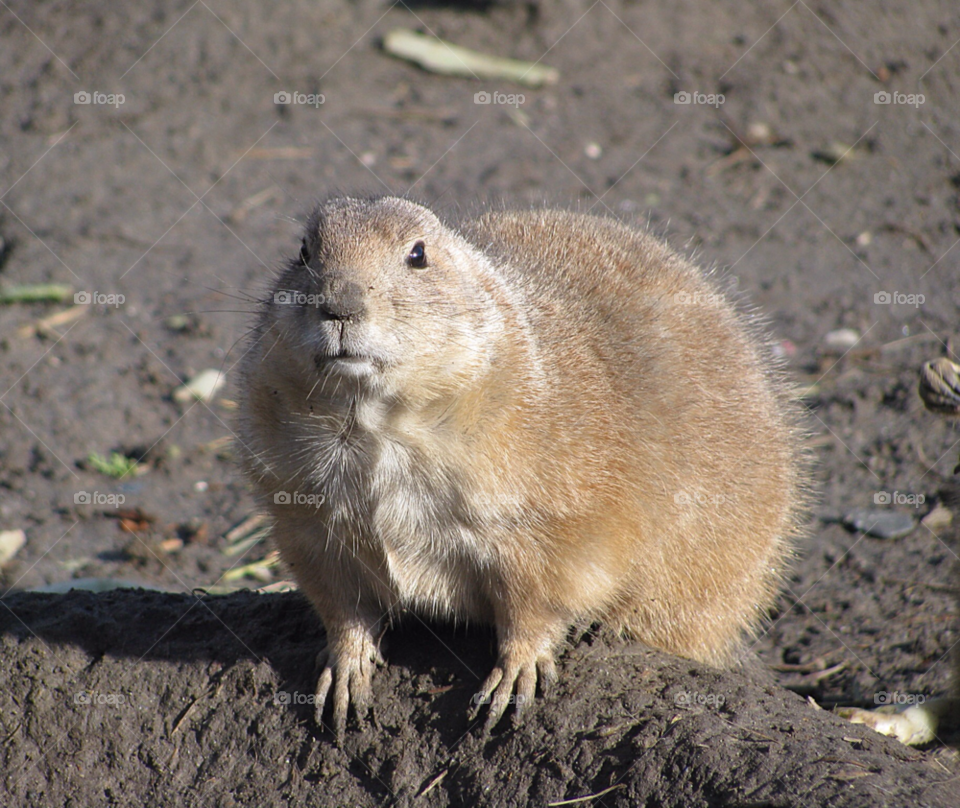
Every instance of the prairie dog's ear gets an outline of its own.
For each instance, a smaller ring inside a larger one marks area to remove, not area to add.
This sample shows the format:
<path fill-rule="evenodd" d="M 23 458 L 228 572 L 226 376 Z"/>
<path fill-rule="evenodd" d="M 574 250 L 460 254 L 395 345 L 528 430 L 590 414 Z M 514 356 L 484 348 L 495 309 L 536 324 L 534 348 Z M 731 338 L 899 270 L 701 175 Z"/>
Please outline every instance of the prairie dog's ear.
<path fill-rule="evenodd" d="M 442 228 L 442 223 L 438 216 L 431 210 L 423 205 L 401 197 L 384 197 L 374 201 L 372 213 L 376 216 L 384 216 L 389 220 L 396 220 L 398 216 L 418 225 L 426 231 L 432 231 Z"/>

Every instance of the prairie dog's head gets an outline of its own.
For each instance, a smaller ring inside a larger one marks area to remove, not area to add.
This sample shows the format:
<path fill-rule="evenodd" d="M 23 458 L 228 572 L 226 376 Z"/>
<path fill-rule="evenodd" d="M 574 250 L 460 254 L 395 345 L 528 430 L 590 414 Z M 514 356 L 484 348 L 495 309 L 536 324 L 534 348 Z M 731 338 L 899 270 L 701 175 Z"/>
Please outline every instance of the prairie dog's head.
<path fill-rule="evenodd" d="M 348 378 L 379 392 L 401 392 L 412 384 L 440 390 L 476 373 L 489 360 L 490 342 L 503 326 L 492 297 L 488 260 L 455 231 L 443 225 L 429 209 L 401 198 L 385 197 L 373 199 L 337 198 L 318 206 L 309 218 L 299 254 L 280 275 L 267 302 L 263 320 L 265 349 L 274 344 L 279 353 L 275 360 L 296 362 L 301 371 L 318 378 Z"/>

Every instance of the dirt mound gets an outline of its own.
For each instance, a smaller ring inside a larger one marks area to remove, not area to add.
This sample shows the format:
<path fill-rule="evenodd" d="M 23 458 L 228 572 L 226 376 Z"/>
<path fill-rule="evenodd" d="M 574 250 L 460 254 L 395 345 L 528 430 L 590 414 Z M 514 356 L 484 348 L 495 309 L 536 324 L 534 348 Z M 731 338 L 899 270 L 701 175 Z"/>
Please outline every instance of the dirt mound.
<path fill-rule="evenodd" d="M 469 701 L 495 657 L 491 635 L 416 623 L 388 633 L 388 666 L 377 673 L 372 721 L 361 727 L 352 724 L 341 747 L 312 724 L 313 661 L 323 635 L 306 602 L 297 594 L 204 598 L 120 589 L 112 593 L 24 594 L 8 597 L 0 614 L 0 732 L 3 742 L 3 803 L 11 805 L 384 805 L 542 805 L 604 792 L 600 804 L 680 806 L 759 805 L 956 805 L 955 780 L 917 753 L 820 710 L 760 677 L 720 672 L 630 645 L 585 639 L 562 656 L 560 685 L 536 702 L 520 728 L 501 727 L 484 739 L 481 721 L 467 721 Z"/>

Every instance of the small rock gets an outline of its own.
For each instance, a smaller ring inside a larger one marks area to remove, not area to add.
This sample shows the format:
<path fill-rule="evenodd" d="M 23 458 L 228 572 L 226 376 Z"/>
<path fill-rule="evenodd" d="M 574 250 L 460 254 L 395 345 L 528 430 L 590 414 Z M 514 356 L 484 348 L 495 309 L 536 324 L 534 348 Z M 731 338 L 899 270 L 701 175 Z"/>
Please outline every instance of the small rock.
<path fill-rule="evenodd" d="M 953 514 L 950 509 L 939 503 L 935 508 L 922 519 L 920 523 L 937 536 L 942 536 L 947 530 L 953 522 Z"/>
<path fill-rule="evenodd" d="M 827 348 L 844 351 L 848 350 L 858 343 L 861 337 L 857 330 L 849 328 L 843 328 L 831 331 L 826 334 L 824 338 L 824 344 Z"/>
<path fill-rule="evenodd" d="M 197 374 L 184 385 L 173 392 L 173 399 L 181 403 L 187 403 L 194 399 L 209 402 L 225 381 L 224 375 L 218 369 L 207 369 Z"/>
<path fill-rule="evenodd" d="M 852 531 L 860 531 L 875 537 L 885 539 L 894 539 L 903 537 L 911 533 L 918 524 L 912 515 L 900 512 L 865 509 L 855 509 L 843 517 L 843 526 Z"/>
<path fill-rule="evenodd" d="M 747 127 L 745 135 L 747 144 L 751 146 L 762 145 L 771 145 L 777 141 L 777 137 L 773 129 L 769 124 L 762 122 L 752 122 Z"/>
<path fill-rule="evenodd" d="M 852 160 L 857 156 L 856 150 L 852 147 L 842 142 L 834 141 L 820 149 L 813 152 L 812 156 L 816 159 L 831 165 Z"/>
<path fill-rule="evenodd" d="M 158 544 L 161 550 L 166 553 L 171 553 L 179 551 L 183 549 L 184 543 L 182 539 L 178 537 L 173 537 L 162 541 Z"/>
<path fill-rule="evenodd" d="M 0 531 L 0 564 L 3 564 L 12 559 L 26 543 L 26 537 L 25 532 L 21 529 Z"/>
<path fill-rule="evenodd" d="M 190 323 L 189 318 L 185 315 L 175 315 L 168 317 L 165 321 L 165 326 L 172 331 L 176 332 L 180 332 L 188 330 Z"/>

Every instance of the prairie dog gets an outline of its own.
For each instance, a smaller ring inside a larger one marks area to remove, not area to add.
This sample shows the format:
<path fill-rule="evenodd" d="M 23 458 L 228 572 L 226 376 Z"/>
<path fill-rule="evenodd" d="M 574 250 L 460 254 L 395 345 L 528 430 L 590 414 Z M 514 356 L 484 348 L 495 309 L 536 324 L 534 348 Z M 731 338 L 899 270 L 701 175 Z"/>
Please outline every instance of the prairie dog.
<path fill-rule="evenodd" d="M 500 656 L 474 700 L 490 705 L 486 726 L 495 724 L 512 701 L 519 711 L 556 676 L 553 653 L 570 625 L 584 620 L 605 622 L 659 649 L 719 666 L 735 662 L 742 637 L 760 623 L 776 595 L 804 500 L 806 476 L 793 404 L 748 323 L 701 272 L 651 235 L 605 218 L 553 210 L 489 213 L 454 229 L 426 208 L 401 198 L 332 198 L 310 215 L 299 256 L 281 272 L 259 314 L 241 369 L 238 449 L 244 471 L 274 518 L 276 545 L 326 626 L 328 644 L 317 688 L 317 719 L 332 688 L 334 727 L 342 734 L 350 702 L 360 718 L 365 715 L 384 622 L 407 610 L 428 618 L 493 623 Z"/>

